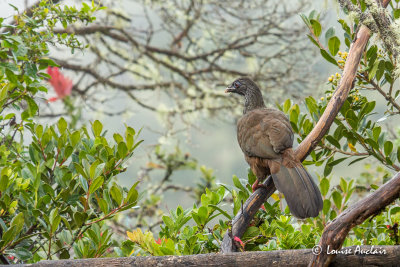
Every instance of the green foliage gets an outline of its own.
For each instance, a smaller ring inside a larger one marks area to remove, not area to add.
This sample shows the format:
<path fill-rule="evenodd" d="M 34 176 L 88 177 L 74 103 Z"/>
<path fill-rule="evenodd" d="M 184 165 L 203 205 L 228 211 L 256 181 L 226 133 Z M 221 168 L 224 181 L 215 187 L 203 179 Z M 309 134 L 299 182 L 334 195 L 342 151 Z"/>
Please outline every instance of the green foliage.
<path fill-rule="evenodd" d="M 137 182 L 131 188 L 123 188 L 115 183 L 115 177 L 125 171 L 124 165 L 141 142 L 133 128 L 127 126 L 124 138 L 116 133 L 113 143 L 107 140 L 101 122 L 94 121 L 91 128 L 82 127 L 73 131 L 71 126 L 63 117 L 54 125 L 44 125 L 36 123 L 33 119 L 40 109 L 34 96 L 40 91 L 47 91 L 42 82 L 48 75 L 42 71 L 49 66 L 56 66 L 55 62 L 48 58 L 49 44 L 61 44 L 73 49 L 83 47 L 73 35 L 66 34 L 55 36 L 52 29 L 60 23 L 64 28 L 77 20 L 87 24 L 95 19 L 91 14 L 99 8 L 84 3 L 80 10 L 73 7 L 55 5 L 50 1 L 41 1 L 29 16 L 22 14 L 14 17 L 16 25 L 7 25 L 0 18 L 0 27 L 3 31 L 0 50 L 0 125 L 0 255 L 4 255 L 16 262 L 34 262 L 44 259 L 64 259 L 72 257 L 84 258 L 102 256 L 112 244 L 110 230 L 105 228 L 104 221 L 111 218 L 121 211 L 135 207 L 138 201 Z"/>
<path fill-rule="evenodd" d="M 234 176 L 233 181 L 234 187 L 222 184 L 213 191 L 207 190 L 201 197 L 201 204 L 185 210 L 181 207 L 171 211 L 169 216 L 163 216 L 163 224 L 157 240 L 150 231 L 142 232 L 139 228 L 128 233 L 128 240 L 124 242 L 123 249 L 119 250 L 119 255 L 123 256 L 132 255 L 182 255 L 206 253 L 219 251 L 224 234 L 230 230 L 232 217 L 237 213 L 237 202 L 240 203 L 248 197 L 253 179 L 253 174 L 250 172 L 247 180 L 241 180 Z M 290 249 L 311 248 L 318 243 L 325 225 L 334 219 L 346 208 L 356 189 L 354 180 L 347 180 L 341 177 L 339 185 L 333 187 L 329 178 L 323 177 L 320 181 L 320 187 L 323 195 L 324 205 L 323 210 L 318 217 L 299 221 L 292 217 L 288 208 L 281 207 L 280 200 L 264 203 L 255 216 L 250 226 L 241 239 L 244 245 L 241 249 L 248 251 L 262 251 L 282 249 Z M 396 231 L 400 217 L 400 212 L 399 202 L 385 209 L 382 213 L 352 230 L 345 242 L 345 246 L 361 244 L 378 245 L 391 245 L 398 244 L 398 235 Z M 210 222 L 214 222 L 213 226 L 207 226 Z M 227 203 L 231 203 L 228 207 Z"/>
<path fill-rule="evenodd" d="M 102 236 L 98 238 L 99 228 L 98 224 L 105 220 L 113 217 L 116 213 L 133 207 L 137 204 L 138 194 L 135 183 L 130 189 L 122 188 L 113 181 L 113 177 L 124 171 L 123 164 L 131 157 L 139 142 L 133 128 L 127 127 L 125 139 L 120 139 L 116 142 L 111 143 L 98 131 L 102 126 L 99 121 L 95 121 L 91 130 L 93 134 L 85 127 L 75 131 L 70 131 L 65 121 L 62 117 L 55 126 L 46 126 L 31 123 L 26 126 L 32 137 L 32 142 L 18 153 L 13 150 L 5 160 L 10 164 L 1 166 L 1 172 L 0 223 L 3 229 L 3 235 L 0 244 L 0 251 L 5 254 L 14 255 L 21 260 L 33 259 L 35 261 L 45 258 L 49 259 L 60 253 L 63 258 L 69 258 L 69 248 L 73 247 L 77 257 L 92 257 L 96 251 L 96 256 L 100 256 L 110 244 L 99 240 L 109 240 L 111 234 L 106 231 L 101 232 Z M 86 232 L 85 238 L 74 244 Z M 18 252 L 24 251 L 23 258 Z M 17 160 L 10 161 L 13 157 Z"/>

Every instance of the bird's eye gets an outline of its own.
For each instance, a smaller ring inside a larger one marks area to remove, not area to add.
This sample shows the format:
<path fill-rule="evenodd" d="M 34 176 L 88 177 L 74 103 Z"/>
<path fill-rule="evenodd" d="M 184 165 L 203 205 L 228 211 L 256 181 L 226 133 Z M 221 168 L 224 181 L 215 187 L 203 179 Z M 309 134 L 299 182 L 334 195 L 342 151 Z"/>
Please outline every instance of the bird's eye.
<path fill-rule="evenodd" d="M 233 84 L 235 88 L 238 88 L 241 84 L 241 83 L 237 81 L 236 80 Z"/>

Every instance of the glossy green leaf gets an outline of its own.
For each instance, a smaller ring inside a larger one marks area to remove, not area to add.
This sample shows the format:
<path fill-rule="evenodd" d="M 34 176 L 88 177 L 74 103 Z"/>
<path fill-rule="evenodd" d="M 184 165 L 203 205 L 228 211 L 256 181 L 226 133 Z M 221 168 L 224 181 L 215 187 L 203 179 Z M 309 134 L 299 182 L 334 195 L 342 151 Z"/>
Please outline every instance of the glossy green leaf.
<path fill-rule="evenodd" d="M 329 199 L 325 199 L 323 202 L 323 209 L 322 211 L 325 216 L 328 215 L 329 211 L 331 208 L 331 203 Z"/>
<path fill-rule="evenodd" d="M 332 55 L 335 56 L 338 52 L 340 48 L 340 41 L 338 37 L 336 36 L 332 36 L 334 37 L 329 38 L 328 45 L 329 50 Z"/>
<path fill-rule="evenodd" d="M 311 26 L 314 34 L 315 36 L 319 37 L 321 33 L 321 25 L 318 21 L 314 19 L 310 19 Z"/>
<path fill-rule="evenodd" d="M 57 125 L 58 129 L 61 134 L 63 134 L 67 128 L 68 124 L 67 126 L 67 123 L 63 117 L 61 117 L 58 122 Z"/>
<path fill-rule="evenodd" d="M 98 177 L 94 179 L 90 186 L 89 191 L 90 194 L 92 194 L 103 185 L 104 181 L 104 177 L 102 176 L 98 176 Z"/>
<path fill-rule="evenodd" d="M 327 52 L 323 49 L 320 49 L 320 52 L 323 57 L 329 62 L 337 66 L 338 66 L 338 64 L 336 60 Z"/>
<path fill-rule="evenodd" d="M 103 126 L 101 122 L 97 120 L 95 120 L 92 126 L 94 135 L 97 137 L 98 135 L 99 137 L 102 131 L 103 127 Z"/>
<path fill-rule="evenodd" d="M 121 205 L 123 197 L 122 194 L 121 190 L 115 185 L 113 185 L 110 190 L 110 192 L 112 199 L 116 202 L 118 206 Z"/>
<path fill-rule="evenodd" d="M 327 178 L 323 178 L 320 182 L 320 188 L 322 196 L 326 196 L 328 192 L 330 185 L 330 183 L 328 179 Z"/>
<path fill-rule="evenodd" d="M 334 191 L 332 194 L 332 196 L 335 206 L 339 209 L 341 209 L 342 201 L 342 196 L 338 191 Z"/>
<path fill-rule="evenodd" d="M 393 149 L 393 143 L 390 141 L 386 141 L 384 144 L 384 150 L 385 156 L 389 156 Z"/>
<path fill-rule="evenodd" d="M 334 27 L 331 27 L 326 31 L 325 36 L 325 42 L 328 44 L 329 39 L 334 36 L 335 36 L 335 31 Z"/>

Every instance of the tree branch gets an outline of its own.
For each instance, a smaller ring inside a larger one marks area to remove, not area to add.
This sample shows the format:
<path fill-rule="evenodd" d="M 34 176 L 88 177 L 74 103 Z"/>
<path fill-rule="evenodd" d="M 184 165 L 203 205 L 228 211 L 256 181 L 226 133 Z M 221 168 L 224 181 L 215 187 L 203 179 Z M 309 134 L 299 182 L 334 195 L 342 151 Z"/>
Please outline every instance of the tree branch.
<path fill-rule="evenodd" d="M 293 267 L 306 266 L 312 255 L 311 249 L 301 249 L 297 250 L 280 250 L 264 252 L 246 252 L 240 253 L 218 254 L 214 253 L 208 254 L 179 256 L 133 257 L 109 258 L 84 259 L 72 260 L 42 261 L 38 263 L 20 266 L 44 267 L 51 266 L 59 267 L 70 266 L 96 266 L 100 267 L 117 266 L 139 266 L 143 267 L 158 266 L 216 266 L 220 267 L 231 266 L 260 266 Z M 333 266 L 396 266 L 400 261 L 400 246 L 383 246 L 377 247 L 363 246 L 353 247 L 344 248 L 352 253 L 338 255 L 333 262 Z M 357 250 L 364 251 L 375 251 L 387 254 L 382 254 L 378 253 L 367 257 L 363 254 L 356 254 Z"/>

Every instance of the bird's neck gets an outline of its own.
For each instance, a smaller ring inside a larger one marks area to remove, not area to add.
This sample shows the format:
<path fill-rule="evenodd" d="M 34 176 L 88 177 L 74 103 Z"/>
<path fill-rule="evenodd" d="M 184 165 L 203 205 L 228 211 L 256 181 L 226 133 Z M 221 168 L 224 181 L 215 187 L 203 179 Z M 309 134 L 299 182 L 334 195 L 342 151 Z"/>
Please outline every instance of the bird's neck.
<path fill-rule="evenodd" d="M 259 89 L 254 89 L 256 90 L 247 91 L 245 97 L 245 105 L 244 109 L 243 114 L 245 114 L 250 111 L 256 109 L 264 108 L 265 106 L 262 96 L 262 95 Z"/>

